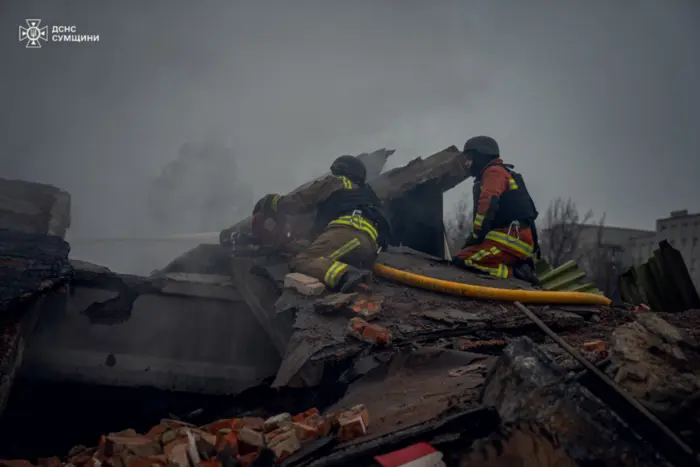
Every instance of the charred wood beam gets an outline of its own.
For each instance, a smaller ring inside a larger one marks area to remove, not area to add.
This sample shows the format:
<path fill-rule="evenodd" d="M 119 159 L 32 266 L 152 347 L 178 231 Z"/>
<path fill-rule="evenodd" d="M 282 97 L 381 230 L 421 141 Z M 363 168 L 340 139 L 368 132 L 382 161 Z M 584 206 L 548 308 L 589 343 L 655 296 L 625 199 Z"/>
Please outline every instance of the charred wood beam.
<path fill-rule="evenodd" d="M 444 192 L 452 188 L 470 176 L 470 172 L 464 165 L 465 157 L 454 145 L 447 148 L 424 159 L 420 158 L 415 159 L 404 166 L 393 169 L 382 174 L 369 182 L 379 197 L 385 202 L 390 202 L 402 197 L 408 192 L 423 185 L 430 184 L 440 189 Z"/>

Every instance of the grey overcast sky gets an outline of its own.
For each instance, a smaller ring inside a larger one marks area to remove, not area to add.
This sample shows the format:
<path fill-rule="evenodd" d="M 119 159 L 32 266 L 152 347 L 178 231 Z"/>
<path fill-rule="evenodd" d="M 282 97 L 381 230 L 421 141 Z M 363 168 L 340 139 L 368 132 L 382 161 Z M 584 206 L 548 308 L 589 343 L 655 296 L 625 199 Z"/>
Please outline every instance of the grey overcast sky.
<path fill-rule="evenodd" d="M 606 214 L 610 225 L 653 229 L 655 219 L 677 209 L 700 210 L 700 130 L 700 0 L 460 0 L 249 1 L 199 0 L 1 0 L 0 5 L 1 103 L 3 135 L 0 139 L 0 176 L 52 183 L 73 194 L 73 232 L 95 235 L 126 233 L 140 208 L 146 181 L 174 156 L 184 141 L 219 137 L 233 146 L 257 195 L 288 190 L 325 170 L 334 156 L 385 147 L 396 148 L 392 167 L 482 133 L 498 139 L 505 159 L 523 173 L 541 212 L 555 196 L 571 196 L 581 208 Z M 100 34 L 100 43 L 68 44 L 49 43 L 34 51 L 18 43 L 18 27 L 27 18 L 39 18 L 47 25 L 75 25 L 79 33 Z M 467 181 L 447 195 L 451 203 L 472 185 Z"/>

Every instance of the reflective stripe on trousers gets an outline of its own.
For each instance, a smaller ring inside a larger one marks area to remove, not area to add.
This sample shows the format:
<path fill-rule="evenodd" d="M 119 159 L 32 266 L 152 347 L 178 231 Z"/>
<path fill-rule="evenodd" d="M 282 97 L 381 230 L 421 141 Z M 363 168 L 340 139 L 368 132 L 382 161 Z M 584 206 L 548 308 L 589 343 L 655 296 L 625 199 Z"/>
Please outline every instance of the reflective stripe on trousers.
<path fill-rule="evenodd" d="M 339 280 L 348 269 L 348 265 L 344 263 L 337 261 L 333 261 L 332 265 L 327 271 L 324 277 L 324 281 L 329 287 L 334 288 L 338 285 Z"/>
<path fill-rule="evenodd" d="M 474 254 L 464 260 L 464 264 L 482 271 L 499 278 L 507 278 L 509 275 L 509 269 L 506 265 L 502 264 L 492 267 L 484 266 L 476 263 L 491 255 L 495 256 L 501 253 L 501 250 L 496 247 L 492 247 L 489 249 L 483 249 L 478 251 Z"/>
<path fill-rule="evenodd" d="M 324 277 L 324 281 L 329 287 L 334 288 L 338 285 L 339 280 L 348 269 L 348 265 L 337 260 L 341 258 L 349 253 L 360 245 L 360 241 L 356 238 L 349 241 L 328 255 L 329 259 L 333 260 L 332 264 L 326 272 Z"/>

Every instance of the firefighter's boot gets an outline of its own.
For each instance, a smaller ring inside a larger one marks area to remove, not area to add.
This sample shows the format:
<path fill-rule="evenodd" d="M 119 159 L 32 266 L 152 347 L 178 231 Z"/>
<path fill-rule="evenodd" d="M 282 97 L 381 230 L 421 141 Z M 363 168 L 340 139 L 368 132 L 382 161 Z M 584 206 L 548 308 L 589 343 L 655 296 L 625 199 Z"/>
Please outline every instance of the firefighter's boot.
<path fill-rule="evenodd" d="M 533 285 L 538 287 L 541 285 L 530 262 L 523 262 L 518 264 L 513 267 L 513 276 L 521 280 L 528 282 Z"/>
<path fill-rule="evenodd" d="M 359 269 L 349 265 L 347 270 L 340 281 L 340 293 L 350 293 L 359 289 L 364 283 L 365 285 L 371 280 L 372 276 L 371 271 Z"/>

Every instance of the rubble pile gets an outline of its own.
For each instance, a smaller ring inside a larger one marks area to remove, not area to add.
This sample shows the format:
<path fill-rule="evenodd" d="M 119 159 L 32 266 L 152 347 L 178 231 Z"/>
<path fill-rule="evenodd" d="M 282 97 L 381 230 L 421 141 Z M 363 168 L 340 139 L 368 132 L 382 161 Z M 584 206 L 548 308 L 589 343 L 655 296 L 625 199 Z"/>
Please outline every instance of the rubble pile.
<path fill-rule="evenodd" d="M 266 462 L 281 461 L 295 454 L 314 441 L 323 438 L 337 443 L 348 442 L 365 435 L 369 426 L 369 414 L 364 406 L 358 405 L 345 410 L 323 415 L 315 408 L 293 416 L 286 412 L 269 418 L 247 417 L 218 420 L 200 427 L 179 420 L 165 419 L 144 434 L 128 429 L 101 436 L 98 445 L 93 447 L 75 446 L 64 459 L 56 457 L 38 459 L 36 465 L 44 467 L 59 467 L 65 465 L 73 467 L 93 467 L 102 465 L 117 467 L 161 466 L 186 467 L 192 466 L 213 467 L 237 465 L 244 467 L 253 465 L 258 458 L 268 458 Z M 0 461 L 0 467 L 21 467 L 34 465 L 26 461 Z"/>
<path fill-rule="evenodd" d="M 12 308 L 25 307 L 10 320 L 12 341 L 9 360 L 0 358 L 0 406 L 21 363 L 36 375 L 79 383 L 140 386 L 228 397 L 236 408 L 235 396 L 247 390 L 272 395 L 255 410 L 207 412 L 207 417 L 154 416 L 147 424 L 133 424 L 139 431 L 118 426 L 96 429 L 96 447 L 75 446 L 65 458 L 43 458 L 36 461 L 0 461 L 0 467 L 147 467 L 320 466 L 343 465 L 406 465 L 409 457 L 438 465 L 535 465 L 602 465 L 646 466 L 693 465 L 687 445 L 700 445 L 700 350 L 697 312 L 667 315 L 639 307 L 543 306 L 520 307 L 512 303 L 449 296 L 376 278 L 365 289 L 349 294 L 331 293 L 320 281 L 289 272 L 287 251 L 245 256 L 213 244 L 191 251 L 149 277 L 119 275 L 103 268 L 67 262 L 68 245 L 43 225 L 41 232 L 0 232 L 1 320 Z M 439 202 L 443 192 L 467 178 L 457 148 L 451 148 L 381 175 L 371 182 L 380 197 L 390 205 L 407 201 L 406 193 L 428 185 Z M 393 246 L 379 255 L 381 265 L 438 279 L 497 288 L 532 290 L 531 285 L 513 278 L 499 280 L 453 267 L 446 260 L 407 248 Z M 40 325 L 26 324 L 40 314 L 27 312 L 32 299 L 53 298 L 61 303 L 42 310 Z M 286 390 L 311 395 L 312 403 L 280 405 Z M 26 209 L 18 218 L 50 223 L 66 216 L 30 215 Z M 375 155 L 383 162 L 392 151 L 379 151 Z M 406 236 L 400 243 L 407 246 L 417 239 Z M 135 418 L 139 408 L 128 407 Z M 142 429 L 163 418 L 148 431 Z M 70 292 L 60 288 L 70 282 Z"/>

